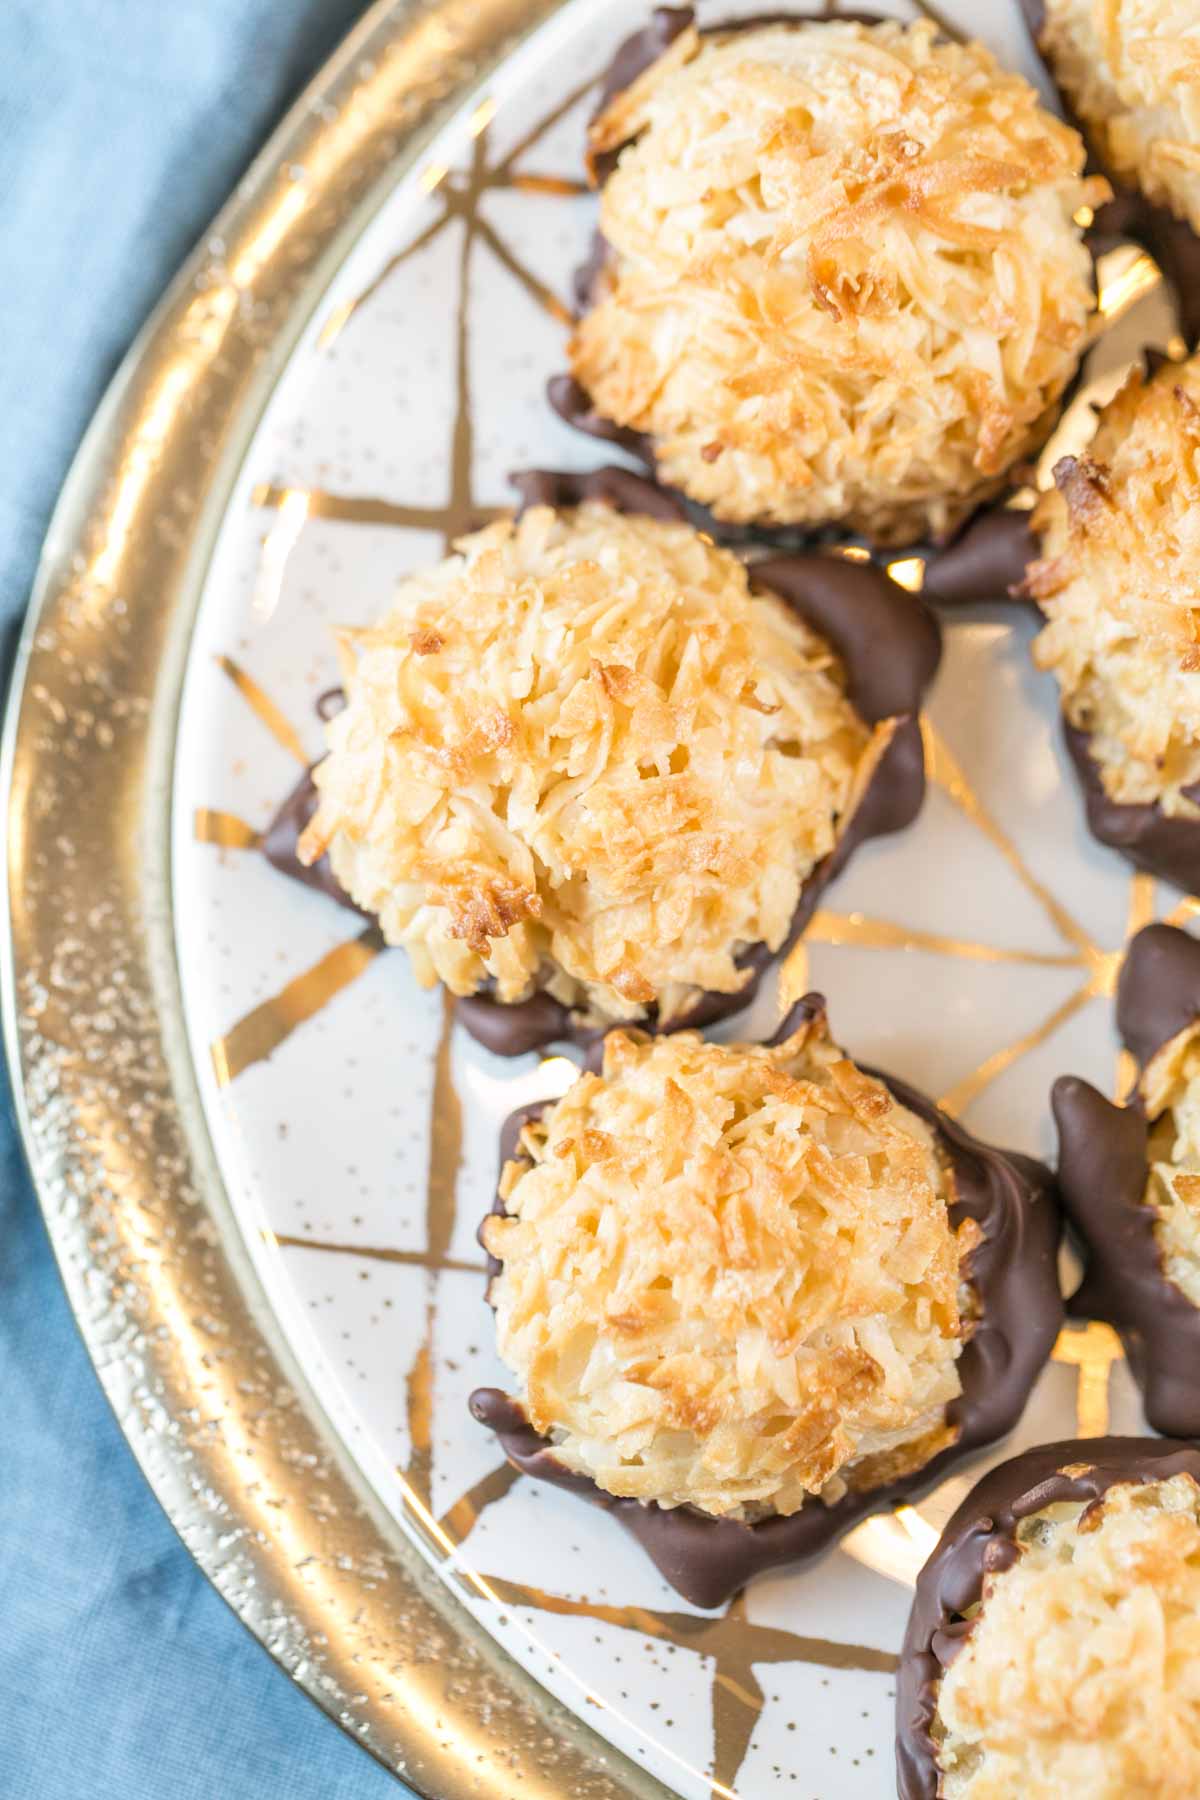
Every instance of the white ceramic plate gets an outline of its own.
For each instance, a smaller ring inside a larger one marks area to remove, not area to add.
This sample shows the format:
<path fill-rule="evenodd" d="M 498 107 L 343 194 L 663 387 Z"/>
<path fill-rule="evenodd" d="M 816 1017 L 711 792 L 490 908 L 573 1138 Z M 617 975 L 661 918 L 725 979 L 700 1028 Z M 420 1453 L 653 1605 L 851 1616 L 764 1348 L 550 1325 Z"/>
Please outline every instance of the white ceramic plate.
<path fill-rule="evenodd" d="M 277 1327 L 379 1502 L 497 1641 L 595 1730 L 680 1796 L 852 1800 L 891 1792 L 892 1674 L 916 1571 L 970 1477 L 956 1477 L 915 1510 L 865 1523 L 814 1569 L 766 1578 L 717 1614 L 688 1607 L 604 1514 L 512 1474 L 465 1408 L 471 1388 L 505 1378 L 494 1352 L 475 1230 L 493 1195 L 498 1124 L 515 1105 L 563 1087 L 573 1071 L 562 1058 L 494 1059 L 457 1028 L 441 995 L 418 989 L 401 954 L 380 952 L 350 913 L 278 876 L 255 851 L 256 835 L 323 740 L 313 701 L 336 680 L 330 629 L 381 613 L 401 573 L 431 559 L 483 509 L 507 504 L 506 472 L 532 464 L 585 469 L 604 457 L 549 412 L 543 385 L 563 364 L 565 301 L 592 228 L 595 200 L 577 190 L 588 88 L 619 39 L 645 19 L 643 0 L 572 0 L 469 97 L 399 182 L 341 265 L 279 375 L 224 511 L 187 657 L 174 757 L 172 864 L 174 936 L 190 1050 L 221 1175 Z M 1043 1155 L 1051 1150 L 1047 1097 L 1053 1077 L 1070 1070 L 1112 1090 L 1118 1069 L 1109 1000 L 1127 934 L 1179 901 L 1090 840 L 1058 735 L 1054 687 L 1031 670 L 1025 617 L 997 607 L 954 618 L 929 714 L 933 785 L 916 828 L 865 848 L 829 894 L 806 940 L 811 982 L 828 994 L 835 1031 L 854 1056 L 908 1077 L 988 1139 Z M 1065 1333 L 1007 1450 L 1080 1431 L 1144 1428 L 1113 1334 L 1094 1326 Z M 942 0 L 942 19 L 987 40 L 1006 62 L 1036 73 L 1015 4 Z M 753 1037 L 776 1016 L 771 980 L 736 1031 Z M 756 10 L 724 0 L 700 19 Z M 311 170 L 283 171 L 301 189 Z"/>

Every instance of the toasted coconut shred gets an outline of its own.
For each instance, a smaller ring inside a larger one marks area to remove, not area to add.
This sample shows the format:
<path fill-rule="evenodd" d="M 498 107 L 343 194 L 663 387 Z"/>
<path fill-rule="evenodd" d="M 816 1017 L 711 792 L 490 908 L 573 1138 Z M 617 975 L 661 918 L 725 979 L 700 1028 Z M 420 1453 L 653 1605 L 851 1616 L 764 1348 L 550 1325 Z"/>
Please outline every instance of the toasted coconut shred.
<path fill-rule="evenodd" d="M 1156 1212 L 1155 1235 L 1165 1274 L 1182 1289 L 1192 1303 L 1200 1307 L 1200 1027 L 1182 1032 L 1155 1055 L 1138 1085 L 1150 1127 L 1148 1151 L 1150 1168 L 1144 1199 Z"/>
<path fill-rule="evenodd" d="M 1200 15 L 1193 0 L 1046 0 L 1046 19 L 1040 38 L 1058 81 L 1112 171 L 1200 230 Z"/>
<path fill-rule="evenodd" d="M 946 533 L 1046 436 L 1088 337 L 1094 301 L 1091 261 L 1072 216 L 1108 189 L 1080 178 L 1085 155 L 1079 135 L 1044 110 L 1028 82 L 1001 69 L 981 45 L 939 42 L 933 25 L 810 23 L 701 38 L 690 29 L 594 122 L 593 153 L 627 145 L 603 189 L 600 224 L 612 256 L 570 347 L 573 371 L 605 416 L 653 436 L 660 474 L 726 521 L 808 525 L 841 522 L 885 544 Z"/>
<path fill-rule="evenodd" d="M 719 1047 L 690 1032 L 659 1040 L 618 1030 L 606 1040 L 603 1075 L 587 1074 L 521 1135 L 520 1160 L 507 1164 L 500 1187 L 507 1213 L 489 1218 L 481 1235 L 502 1268 L 491 1285 L 500 1354 L 519 1379 L 518 1399 L 561 1461 L 614 1495 L 750 1521 L 891 1480 L 922 1464 L 954 1438 L 944 1410 L 961 1389 L 956 1366 L 972 1305 L 961 1267 L 980 1234 L 973 1220 L 952 1229 L 953 1176 L 927 1127 L 836 1049 L 818 1017 L 778 1046 Z"/>
<path fill-rule="evenodd" d="M 1116 1485 L 1095 1505 L 1057 1503 L 1018 1525 L 1019 1560 L 1004 1572 L 986 1575 L 982 1604 L 973 1628 L 940 1685 L 933 1731 L 943 1776 L 938 1792 L 949 1800 L 1192 1800 L 1200 1791 L 1200 1489 L 1188 1475 L 1162 1481 Z"/>
<path fill-rule="evenodd" d="M 1088 456 L 1061 462 L 1055 470 L 1056 488 L 1041 498 L 1032 518 L 1043 551 L 1026 582 L 1049 621 L 1032 648 L 1037 665 L 1056 674 L 1070 722 L 1091 734 L 1090 748 L 1109 796 L 1122 803 L 1159 803 L 1166 814 L 1200 818 L 1200 809 L 1182 791 L 1200 778 L 1200 358 L 1181 365 L 1166 364 L 1148 383 L 1136 372 L 1103 412 Z"/>
<path fill-rule="evenodd" d="M 419 981 L 468 995 L 486 984 L 501 1002 L 519 1001 L 538 987 L 596 1020 L 638 1020 L 653 1005 L 666 1023 L 702 991 L 737 992 L 747 980 L 736 953 L 760 941 L 776 949 L 786 937 L 805 879 L 834 845 L 892 732 L 889 722 L 869 731 L 846 698 L 845 675 L 832 650 L 777 599 L 751 594 L 744 566 L 689 528 L 587 504 L 560 514 L 541 506 L 464 539 L 447 561 L 401 582 L 396 609 L 377 627 L 343 633 L 340 642 L 347 707 L 328 727 L 329 754 L 315 773 L 321 804 L 300 848 L 309 862 L 328 849 L 337 878 L 362 908 L 377 914 L 387 942 L 406 946 Z"/>

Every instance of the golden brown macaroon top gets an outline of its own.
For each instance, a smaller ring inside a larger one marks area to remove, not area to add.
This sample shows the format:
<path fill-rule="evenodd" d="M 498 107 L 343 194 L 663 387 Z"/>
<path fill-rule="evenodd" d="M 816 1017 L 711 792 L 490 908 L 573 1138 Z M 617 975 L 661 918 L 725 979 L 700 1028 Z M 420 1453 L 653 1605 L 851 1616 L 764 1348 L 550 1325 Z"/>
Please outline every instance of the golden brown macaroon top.
<path fill-rule="evenodd" d="M 627 144 L 601 195 L 601 228 L 612 255 L 569 349 L 574 373 L 604 416 L 653 436 L 660 474 L 725 521 L 810 525 L 839 522 L 886 544 L 946 533 L 1045 437 L 1088 336 L 1094 300 L 1091 261 L 1072 216 L 1101 191 L 1080 178 L 1085 153 L 1078 135 L 1043 109 L 1028 82 L 1002 70 L 980 45 L 941 42 L 930 24 L 807 22 L 701 37 L 691 28 L 594 122 L 593 152 Z"/>
<path fill-rule="evenodd" d="M 506 1165 L 500 1189 L 507 1213 L 489 1218 L 481 1235 L 503 1268 L 491 1285 L 500 1354 L 518 1378 L 516 1396 L 561 1461 L 612 1494 L 741 1519 L 796 1512 L 816 1494 L 831 1502 L 850 1488 L 871 1488 L 924 1464 L 955 1436 L 944 1411 L 961 1389 L 956 1366 L 971 1309 L 962 1263 L 980 1235 L 973 1221 L 952 1229 L 953 1175 L 929 1128 L 835 1048 L 818 1016 L 778 1046 L 719 1046 L 689 1032 L 652 1040 L 618 1031 L 606 1039 L 603 1075 L 586 1074 L 521 1135 L 519 1159 Z"/>
<path fill-rule="evenodd" d="M 1046 19 L 1039 39 L 1059 83 L 1079 118 L 1086 124 L 1107 167 L 1200 231 L 1200 11 L 1195 0 L 1045 0 Z"/>
<path fill-rule="evenodd" d="M 1018 1527 L 1019 1559 L 1005 1571 L 986 1576 L 981 1607 L 971 1632 L 940 1684 L 933 1730 L 946 1800 L 1184 1800 L 1200 1793 L 1200 1489 L 1188 1474 L 1156 1482 L 1118 1484 L 1085 1511 L 1081 1503 L 1056 1503 Z"/>
<path fill-rule="evenodd" d="M 1120 803 L 1160 802 L 1167 814 L 1200 818 L 1200 810 L 1181 791 L 1200 778 L 1200 359 L 1163 366 L 1148 382 L 1137 371 L 1102 412 L 1089 454 L 1057 465 L 1055 488 L 1040 498 L 1032 519 L 1043 556 L 1030 570 L 1026 587 L 1048 618 L 1032 652 L 1039 666 L 1056 674 L 1069 721 L 1089 733 L 1106 792 Z"/>
<path fill-rule="evenodd" d="M 746 980 L 734 957 L 751 943 L 779 948 L 790 927 L 803 883 L 834 844 L 890 738 L 890 723 L 869 732 L 846 697 L 844 672 L 830 648 L 776 598 L 752 594 L 744 566 L 690 528 L 589 503 L 558 513 L 540 506 L 464 539 L 450 559 L 402 581 L 394 611 L 376 627 L 341 634 L 346 707 L 328 726 L 329 754 L 315 773 L 321 804 L 300 848 L 310 862 L 328 847 L 336 877 L 364 910 L 377 914 L 387 941 L 407 947 L 419 980 L 467 995 L 489 982 L 501 1002 L 519 1001 L 539 987 L 595 1019 L 640 1019 L 652 1005 L 666 1021 L 703 991 L 737 992 Z"/>

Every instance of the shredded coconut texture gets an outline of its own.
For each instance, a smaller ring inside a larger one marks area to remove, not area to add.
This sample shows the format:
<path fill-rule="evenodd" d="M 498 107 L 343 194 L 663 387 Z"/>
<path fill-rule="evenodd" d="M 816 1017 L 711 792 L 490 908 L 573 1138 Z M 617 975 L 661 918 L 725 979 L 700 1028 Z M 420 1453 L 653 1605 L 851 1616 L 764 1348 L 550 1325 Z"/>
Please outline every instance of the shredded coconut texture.
<path fill-rule="evenodd" d="M 1019 1560 L 1006 1571 L 986 1577 L 982 1606 L 970 1636 L 940 1684 L 934 1732 L 945 1800 L 1193 1800 L 1200 1791 L 1200 1491 L 1189 1475 L 1163 1481 L 1115 1486 L 1098 1506 L 1054 1505 L 1018 1527 Z"/>
<path fill-rule="evenodd" d="M 1044 110 L 1027 81 L 1003 71 L 980 45 L 938 42 L 932 25 L 807 23 L 701 38 L 690 29 L 594 122 L 593 151 L 627 145 L 602 191 L 601 228 L 612 255 L 570 348 L 573 371 L 604 416 L 653 436 L 660 475 L 728 522 L 853 526 L 881 544 L 946 533 L 1046 437 L 1089 334 L 1094 298 L 1091 262 L 1072 215 L 1105 187 L 1079 178 L 1085 156 L 1079 135 Z"/>
<path fill-rule="evenodd" d="M 1064 459 L 1055 469 L 1056 487 L 1040 498 L 1032 519 L 1043 556 L 1030 570 L 1026 589 L 1039 603 L 1049 623 L 1033 644 L 1036 664 L 1056 674 L 1069 721 L 1091 734 L 1090 750 L 1109 796 L 1122 803 L 1159 802 L 1167 814 L 1200 818 L 1200 810 L 1183 790 L 1200 778 L 1200 358 L 1181 365 L 1166 364 L 1148 383 L 1136 372 L 1103 412 L 1088 456 Z"/>
<path fill-rule="evenodd" d="M 957 1370 L 969 1300 L 960 1265 L 980 1236 L 973 1222 L 951 1229 L 952 1177 L 928 1128 L 831 1044 L 819 1018 L 778 1046 L 717 1046 L 690 1032 L 657 1040 L 617 1031 L 606 1040 L 603 1075 L 586 1074 L 521 1137 L 521 1159 L 507 1164 L 500 1189 L 507 1211 L 486 1221 L 483 1241 L 503 1267 L 491 1286 L 500 1354 L 518 1378 L 517 1398 L 562 1461 L 612 1494 L 743 1519 L 795 1512 L 815 1495 L 832 1502 L 850 1487 L 870 1488 L 920 1466 L 954 1438 L 944 1408 L 961 1391 Z"/>
<path fill-rule="evenodd" d="M 1189 1029 L 1170 1041 L 1152 1060 L 1141 1079 L 1140 1090 L 1150 1126 L 1149 1147 L 1150 1172 L 1144 1200 L 1157 1210 L 1155 1234 L 1165 1272 L 1196 1306 L 1200 1306 L 1200 1029 Z"/>
<path fill-rule="evenodd" d="M 1194 0 L 1046 0 L 1046 21 L 1040 40 L 1060 84 L 1079 118 L 1086 124 L 1106 165 L 1117 175 L 1200 230 L 1200 9 Z"/>
<path fill-rule="evenodd" d="M 362 908 L 378 915 L 387 942 L 406 946 L 419 980 L 467 995 L 488 982 L 501 1002 L 519 1001 L 538 987 L 597 1020 L 642 1018 L 653 1004 L 665 1022 L 703 991 L 736 992 L 746 981 L 735 954 L 758 941 L 775 950 L 785 939 L 806 877 L 832 848 L 895 727 L 866 728 L 846 697 L 844 672 L 831 650 L 776 598 L 751 594 L 744 566 L 691 529 L 589 503 L 561 514 L 541 506 L 465 539 L 450 559 L 401 583 L 396 609 L 379 625 L 340 638 L 347 707 L 328 726 L 329 754 L 315 773 L 321 803 L 300 852 L 310 862 L 328 847 L 336 877 Z"/>

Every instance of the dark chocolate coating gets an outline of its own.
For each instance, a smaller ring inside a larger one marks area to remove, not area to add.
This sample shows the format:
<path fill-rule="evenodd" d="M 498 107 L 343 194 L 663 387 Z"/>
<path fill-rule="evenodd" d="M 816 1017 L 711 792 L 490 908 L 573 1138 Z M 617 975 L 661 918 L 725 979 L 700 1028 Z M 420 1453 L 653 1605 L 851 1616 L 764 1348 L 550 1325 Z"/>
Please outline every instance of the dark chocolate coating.
<path fill-rule="evenodd" d="M 588 1477 L 567 1470 L 528 1422 L 519 1404 L 497 1389 L 478 1389 L 469 1399 L 473 1417 L 495 1431 L 510 1462 L 527 1474 L 568 1490 L 611 1513 L 639 1543 L 668 1582 L 688 1601 L 705 1608 L 719 1605 L 759 1572 L 812 1561 L 867 1515 L 905 1503 L 933 1487 L 967 1457 L 1012 1429 L 1056 1338 L 1063 1315 L 1055 1264 L 1060 1230 L 1052 1176 L 1034 1160 L 983 1145 L 902 1080 L 879 1075 L 897 1099 L 933 1127 L 953 1166 L 958 1194 L 949 1214 L 955 1228 L 968 1217 L 977 1221 L 984 1236 L 965 1269 L 979 1301 L 981 1316 L 957 1363 L 963 1392 L 947 1409 L 947 1419 L 960 1430 L 956 1441 L 915 1472 L 861 1493 L 852 1491 L 829 1507 L 815 1500 L 790 1517 L 771 1517 L 751 1525 L 718 1519 L 687 1507 L 669 1509 L 608 1495 Z M 809 995 L 792 1010 L 771 1042 L 786 1037 L 804 1015 L 825 1007 L 820 995 Z M 525 1108 L 508 1123 L 502 1136 L 501 1166 L 513 1154 L 521 1125 L 540 1108 Z"/>
<path fill-rule="evenodd" d="M 1165 814 L 1158 803 L 1122 803 L 1111 798 L 1105 790 L 1099 766 L 1090 751 L 1090 734 L 1072 725 L 1064 714 L 1063 729 L 1066 745 L 1081 784 L 1089 827 L 1099 841 L 1119 851 L 1134 866 L 1176 884 L 1188 894 L 1200 891 L 1200 821 Z M 1200 802 L 1200 785 L 1183 790 L 1188 798 Z"/>
<path fill-rule="evenodd" d="M 848 697 L 860 716 L 869 724 L 914 714 L 939 667 L 942 637 L 932 611 L 873 566 L 833 556 L 811 555 L 767 557 L 750 565 L 750 579 L 753 589 L 777 595 L 836 650 L 846 669 Z"/>
<path fill-rule="evenodd" d="M 1166 1480 L 1183 1473 L 1200 1482 L 1200 1449 L 1186 1444 L 1134 1436 L 1061 1441 L 1037 1447 L 996 1467 L 983 1477 L 947 1523 L 939 1544 L 919 1576 L 902 1652 L 897 1685 L 897 1772 L 899 1800 L 937 1800 L 940 1775 L 931 1731 L 940 1680 L 971 1632 L 971 1622 L 962 1616 L 982 1599 L 985 1579 L 1013 1566 L 1019 1555 L 1016 1539 L 1019 1523 L 1052 1505 L 1067 1502 L 1094 1504 L 1118 1484 Z"/>
<path fill-rule="evenodd" d="M 1072 1317 L 1103 1319 L 1119 1332 L 1151 1426 L 1169 1436 L 1200 1436 L 1200 1311 L 1166 1272 L 1155 1234 L 1156 1211 L 1143 1202 L 1148 1174 L 1148 1124 L 1136 1094 L 1125 1106 L 1114 1105 L 1083 1079 L 1060 1077 L 1051 1093 L 1059 1141 L 1059 1181 L 1063 1207 L 1084 1254 L 1085 1277 L 1066 1305 Z M 1138 932 L 1129 950 L 1118 987 L 1117 1019 L 1121 1037 L 1143 1071 L 1159 1049 L 1200 1017 L 1200 943 L 1185 932 L 1158 923 Z"/>
<path fill-rule="evenodd" d="M 1143 1071 L 1162 1047 L 1200 1019 L 1200 941 L 1185 931 L 1159 922 L 1142 928 L 1131 941 L 1121 971 L 1117 992 L 1116 1018 L 1121 1039 Z"/>
<path fill-rule="evenodd" d="M 924 598 L 939 605 L 954 606 L 993 600 L 1017 599 L 1030 563 L 1039 555 L 1039 544 L 1030 526 L 1030 512 L 995 506 L 975 518 L 955 539 L 927 559 L 923 590 Z"/>
<path fill-rule="evenodd" d="M 627 38 L 619 45 L 604 75 L 594 116 L 604 111 L 613 99 L 627 88 L 667 50 L 677 37 L 694 22 L 694 8 L 686 7 L 657 7 L 651 14 L 649 24 Z M 593 158 L 592 172 L 597 184 L 602 184 L 615 166 L 620 153 L 620 148 Z"/>
<path fill-rule="evenodd" d="M 1178 218 L 1166 208 L 1154 204 L 1139 193 L 1129 233 L 1141 241 L 1161 270 L 1174 295 L 1181 334 L 1189 348 L 1194 348 L 1200 336 L 1200 240 L 1189 223 Z M 1102 225 L 1109 214 L 1109 207 L 1101 210 L 1097 222 Z"/>
<path fill-rule="evenodd" d="M 311 865 L 301 863 L 297 854 L 297 841 L 316 812 L 319 796 L 309 767 L 290 791 L 271 820 L 261 840 L 260 847 L 267 860 L 280 872 L 327 896 L 362 917 L 368 916 L 359 909 L 335 877 L 327 854 Z M 318 702 L 318 711 L 329 696 L 323 695 Z"/>
<path fill-rule="evenodd" d="M 812 553 L 772 557 L 751 566 L 752 586 L 775 594 L 832 644 L 846 666 L 848 697 L 868 726 L 896 716 L 900 721 L 863 797 L 830 853 L 814 868 L 804 885 L 785 941 L 774 953 L 761 943 L 745 947 L 735 958 L 748 980 L 736 992 L 703 994 L 688 1011 L 673 1018 L 668 1029 L 701 1029 L 739 1012 L 753 1001 L 765 970 L 788 951 L 805 929 L 823 892 L 862 842 L 904 828 L 918 815 L 924 796 L 924 759 L 918 716 L 922 698 L 938 667 L 942 643 L 936 618 L 921 600 L 872 566 Z M 559 1042 L 587 1048 L 602 1032 L 543 991 L 517 1003 L 502 1004 L 482 991 L 456 1002 L 463 1027 L 495 1054 L 514 1057 Z M 644 514 L 667 522 L 689 522 L 683 501 L 645 478 L 615 466 L 582 474 L 537 469 L 512 476 L 524 508 L 537 503 L 564 508 L 599 499 L 619 511 Z M 264 850 L 276 868 L 350 906 L 325 859 L 309 870 L 296 859 L 295 843 L 317 804 L 310 772 L 287 799 L 264 838 Z M 648 1030 L 659 1029 L 653 1015 L 639 1023 Z"/>
<path fill-rule="evenodd" d="M 588 392 L 573 375 L 563 374 L 549 378 L 546 391 L 550 406 L 567 425 L 601 441 L 614 444 L 642 462 L 648 474 L 652 475 L 656 466 L 652 439 L 649 434 L 615 423 L 597 410 Z M 577 273 L 575 279 L 576 294 L 583 305 L 586 282 L 588 287 L 604 264 L 603 241 L 597 234 L 599 249 L 595 243 L 587 261 Z M 702 514 L 707 524 L 712 515 Z"/>
<path fill-rule="evenodd" d="M 513 472 L 508 479 L 520 496 L 519 516 L 532 505 L 545 505 L 558 509 L 570 509 L 588 501 L 598 501 L 611 506 L 617 513 L 638 514 L 667 523 L 690 524 L 688 509 L 681 497 L 638 474 L 613 464 L 585 473 L 536 469 Z"/>

